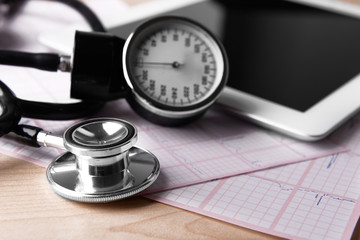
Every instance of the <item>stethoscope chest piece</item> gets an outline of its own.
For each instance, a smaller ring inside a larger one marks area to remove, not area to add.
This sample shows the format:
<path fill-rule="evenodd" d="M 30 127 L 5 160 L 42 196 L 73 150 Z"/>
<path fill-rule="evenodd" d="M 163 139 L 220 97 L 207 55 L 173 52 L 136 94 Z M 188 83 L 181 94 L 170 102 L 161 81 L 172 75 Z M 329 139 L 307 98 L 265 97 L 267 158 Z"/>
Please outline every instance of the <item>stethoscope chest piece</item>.
<path fill-rule="evenodd" d="M 68 151 L 53 161 L 47 168 L 47 178 L 50 185 L 54 192 L 64 198 L 71 200 L 83 202 L 107 202 L 122 199 L 137 194 L 151 185 L 157 178 L 159 174 L 160 166 L 156 157 L 151 153 L 139 147 L 133 146 L 137 139 L 137 132 L 135 127 L 131 124 L 123 120 L 110 118 L 103 118 L 89 120 L 75 124 L 64 133 L 64 146 Z"/>

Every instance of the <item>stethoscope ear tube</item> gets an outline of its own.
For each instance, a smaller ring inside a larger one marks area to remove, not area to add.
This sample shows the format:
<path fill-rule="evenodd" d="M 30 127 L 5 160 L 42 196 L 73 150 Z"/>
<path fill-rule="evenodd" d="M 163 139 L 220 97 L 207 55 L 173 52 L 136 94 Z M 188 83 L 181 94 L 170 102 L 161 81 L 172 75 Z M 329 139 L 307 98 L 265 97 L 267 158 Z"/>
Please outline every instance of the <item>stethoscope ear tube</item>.
<path fill-rule="evenodd" d="M 32 117 L 50 120 L 66 120 L 80 118 L 87 115 L 91 112 L 99 110 L 104 104 L 103 102 L 84 101 L 75 103 L 64 104 L 52 103 L 36 102 L 24 100 L 17 98 L 7 85 L 0 80 L 0 137 L 9 133 L 13 132 L 26 139 L 34 146 L 39 146 L 36 142 L 36 136 L 38 132 L 42 130 L 42 129 L 35 127 L 24 125 L 17 125 L 22 117 Z"/>
<path fill-rule="evenodd" d="M 90 113 L 98 111 L 106 103 L 101 101 L 81 101 L 73 103 L 52 103 L 29 101 L 17 98 L 8 86 L 0 80 L 0 137 L 10 132 L 15 128 L 22 117 L 26 117 L 33 118 L 51 120 L 68 120 L 80 118 L 89 115 Z"/>
<path fill-rule="evenodd" d="M 17 126 L 19 121 L 20 121 L 22 114 L 22 110 L 21 105 L 18 100 L 15 96 L 13 92 L 7 87 L 8 86 L 1 81 L 0 82 L 0 136 L 2 136 L 10 132 Z"/>
<path fill-rule="evenodd" d="M 73 103 L 50 103 L 22 100 L 24 99 L 18 99 L 19 104 L 23 110 L 23 115 L 24 117 L 40 119 L 51 120 L 69 120 L 81 118 L 89 115 L 94 112 L 98 111 L 106 102 L 85 101 L 81 101 Z"/>

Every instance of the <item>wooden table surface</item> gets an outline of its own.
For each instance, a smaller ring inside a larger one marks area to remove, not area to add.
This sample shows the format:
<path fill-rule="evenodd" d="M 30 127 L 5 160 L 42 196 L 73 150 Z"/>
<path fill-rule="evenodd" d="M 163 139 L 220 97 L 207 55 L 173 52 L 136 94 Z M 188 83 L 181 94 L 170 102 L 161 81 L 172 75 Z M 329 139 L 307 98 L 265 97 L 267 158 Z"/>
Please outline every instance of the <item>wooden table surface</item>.
<path fill-rule="evenodd" d="M 131 198 L 110 203 L 100 204 L 77 203 L 65 200 L 54 194 L 48 185 L 45 174 L 45 168 L 20 160 L 0 155 L 0 239 L 121 239 L 246 239 L 279 239 L 274 237 L 203 216 L 140 197 Z"/>
<path fill-rule="evenodd" d="M 180 239 L 279 239 L 279 238 L 230 224 L 177 208 L 140 197 L 135 197 L 110 203 L 100 204 L 77 203 L 65 200 L 54 194 L 48 185 L 45 175 L 45 168 L 31 164 L 25 161 L 12 158 L 0 154 L 0 239 L 86 239 L 170 239 L 174 240 Z M 353 239 L 360 239 L 360 229 L 358 223 Z"/>
<path fill-rule="evenodd" d="M 49 187 L 45 175 L 45 168 L 34 165 L 30 163 L 0 154 L 0 239 L 175 239 L 279 239 L 279 238 L 223 222 L 177 208 L 140 197 L 136 197 L 106 204 L 92 204 L 78 203 L 65 200 L 55 195 Z M 358 223 L 352 239 L 360 239 L 360 227 Z M 147 0 L 125 0 L 130 3 L 137 4 Z M 346 0 L 350 2 L 360 2 L 357 0 Z"/>

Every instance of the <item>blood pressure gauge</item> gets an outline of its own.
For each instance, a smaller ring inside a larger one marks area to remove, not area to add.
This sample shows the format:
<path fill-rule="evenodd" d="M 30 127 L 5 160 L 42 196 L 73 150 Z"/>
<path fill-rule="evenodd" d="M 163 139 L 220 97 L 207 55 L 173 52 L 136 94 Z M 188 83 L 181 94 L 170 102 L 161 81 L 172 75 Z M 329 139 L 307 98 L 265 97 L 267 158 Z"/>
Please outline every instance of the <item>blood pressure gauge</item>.
<path fill-rule="evenodd" d="M 76 88 L 78 92 L 86 94 L 91 91 L 100 94 L 102 86 L 94 86 L 90 89 L 92 83 L 96 81 L 100 71 L 99 67 L 103 66 L 103 72 L 114 71 L 103 79 L 103 83 L 122 74 L 113 70 L 120 63 L 125 80 L 123 84 L 130 91 L 126 95 L 127 100 L 134 110 L 144 117 L 153 122 L 172 126 L 187 123 L 201 116 L 216 100 L 219 96 L 226 83 L 228 74 L 228 61 L 223 46 L 211 33 L 199 24 L 187 19 L 179 17 L 159 17 L 146 22 L 139 26 L 127 39 L 122 50 L 122 62 L 118 62 L 116 53 L 120 50 L 115 40 L 111 38 L 106 42 L 99 40 L 92 33 L 91 38 L 80 41 L 83 33 L 76 38 L 75 55 L 75 63 L 79 68 L 73 70 L 73 85 L 72 89 Z M 109 87 L 111 92 L 119 83 Z M 91 60 L 97 57 L 96 66 Z M 85 81 L 84 77 L 92 76 L 90 80 Z M 109 52 L 106 56 L 102 57 L 103 52 Z M 83 70 L 78 66 L 85 63 Z M 115 59 L 107 63 L 107 59 Z M 114 68 L 109 69 L 109 64 Z M 87 44 L 89 48 L 84 48 Z"/>
<path fill-rule="evenodd" d="M 128 38 L 123 51 L 123 67 L 126 80 L 133 92 L 132 106 L 139 111 L 146 114 L 152 119 L 156 113 L 158 119 L 172 123 L 181 122 L 198 117 L 217 99 L 226 82 L 227 76 L 227 62 L 224 51 L 220 43 L 205 29 L 195 22 L 177 17 L 162 17 L 149 21 L 142 25 Z"/>

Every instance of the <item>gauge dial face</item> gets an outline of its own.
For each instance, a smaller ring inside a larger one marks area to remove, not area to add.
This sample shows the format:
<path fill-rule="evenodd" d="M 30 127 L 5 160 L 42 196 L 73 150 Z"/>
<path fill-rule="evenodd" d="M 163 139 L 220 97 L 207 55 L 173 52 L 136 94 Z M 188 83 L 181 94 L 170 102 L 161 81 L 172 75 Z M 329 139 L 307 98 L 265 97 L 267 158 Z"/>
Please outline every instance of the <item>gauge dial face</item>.
<path fill-rule="evenodd" d="M 223 53 L 216 40 L 204 29 L 198 25 L 190 21 L 180 18 L 173 18 L 160 18 L 152 22 L 150 21 L 139 28 L 132 36 L 126 52 L 126 67 L 129 85 L 136 89 L 138 94 L 155 105 L 169 109 L 180 108 L 189 108 L 201 105 L 213 100 L 220 93 L 219 88 L 223 88 L 224 74 L 224 58 Z"/>

